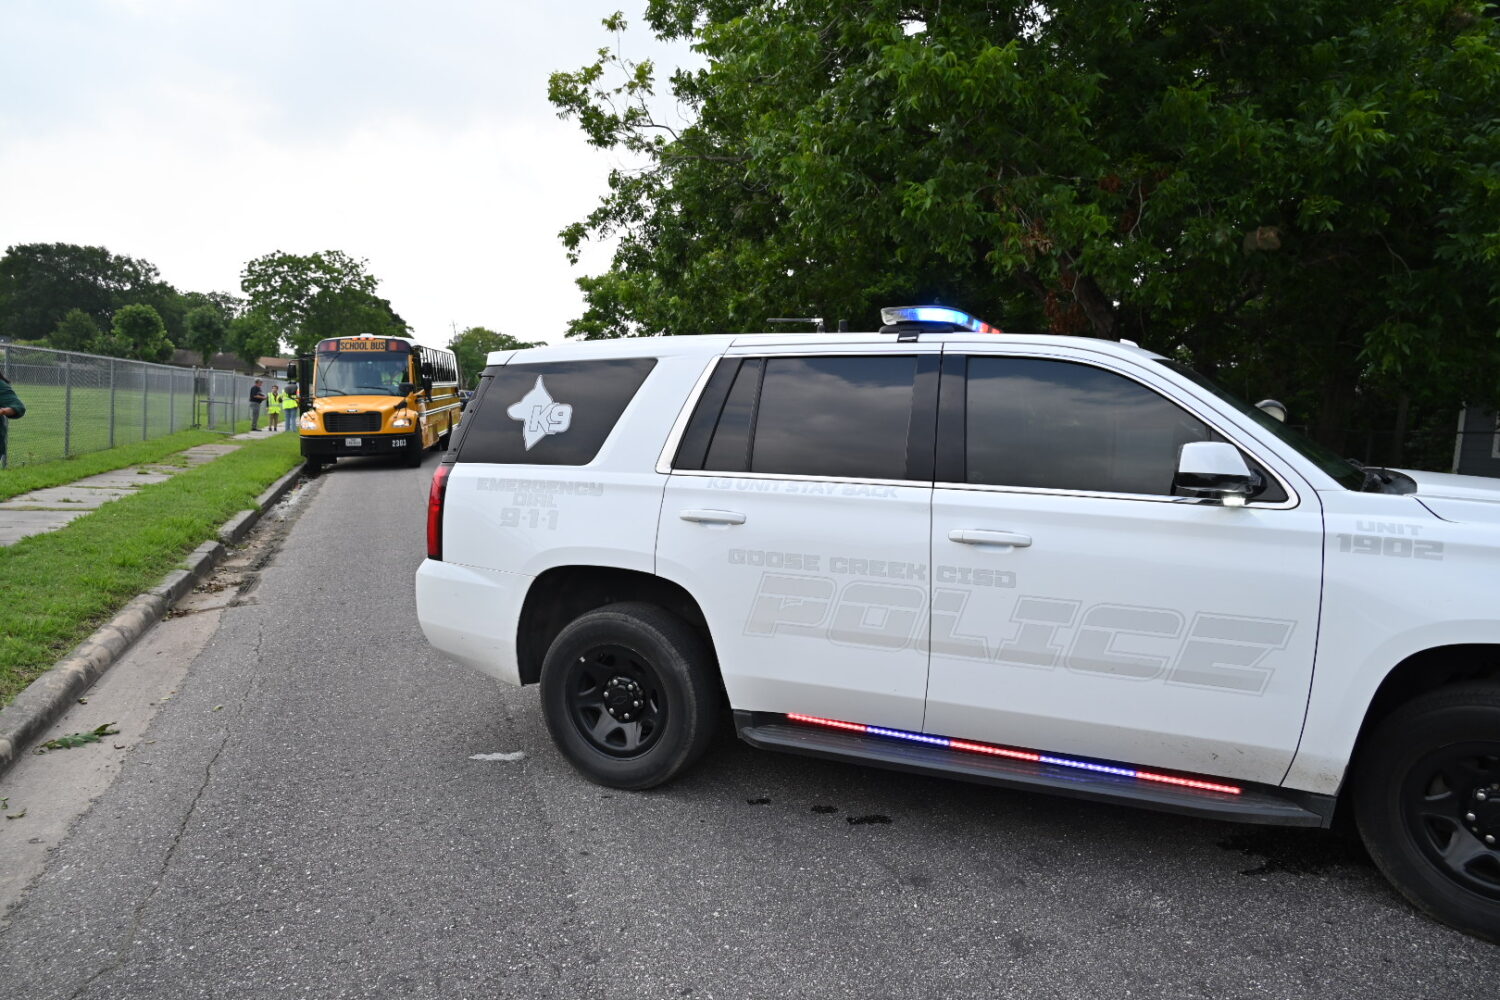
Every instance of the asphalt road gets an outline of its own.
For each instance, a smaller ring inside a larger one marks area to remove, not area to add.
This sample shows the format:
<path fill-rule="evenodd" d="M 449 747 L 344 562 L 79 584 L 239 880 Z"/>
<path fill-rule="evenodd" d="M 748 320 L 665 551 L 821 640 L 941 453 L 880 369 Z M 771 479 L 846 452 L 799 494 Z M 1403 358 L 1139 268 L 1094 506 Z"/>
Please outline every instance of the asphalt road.
<path fill-rule="evenodd" d="M 1356 848 L 1332 834 L 1239 827 L 756 752 L 726 737 L 686 779 L 650 793 L 616 793 L 584 782 L 551 749 L 533 690 L 510 690 L 441 659 L 425 645 L 414 616 L 411 579 L 420 558 L 430 457 L 420 472 L 359 461 L 341 463 L 303 495 L 300 514 L 239 605 L 215 613 L 191 662 L 174 664 L 173 695 L 129 742 L 122 764 L 68 830 L 0 931 L 0 996 L 22 998 L 385 997 L 741 998 L 998 997 L 1493 997 L 1500 978 L 1500 949 L 1430 923 L 1394 894 Z M 33 784 L 54 759 L 88 760 L 54 753 L 25 762 Z M 522 760 L 472 761 L 472 754 L 519 752 Z"/>

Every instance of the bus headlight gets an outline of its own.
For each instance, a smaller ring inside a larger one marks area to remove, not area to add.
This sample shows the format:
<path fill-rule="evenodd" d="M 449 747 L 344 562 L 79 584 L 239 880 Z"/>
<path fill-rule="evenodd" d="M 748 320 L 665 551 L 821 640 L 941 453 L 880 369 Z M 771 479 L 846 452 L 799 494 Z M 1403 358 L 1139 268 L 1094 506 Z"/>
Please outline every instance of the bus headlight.
<path fill-rule="evenodd" d="M 407 417 L 395 417 L 391 422 L 391 426 L 394 428 L 401 428 L 410 427 L 412 423 L 411 419 Z"/>
<path fill-rule="evenodd" d="M 301 415 L 299 419 L 299 425 L 300 429 L 309 430 L 317 430 L 318 428 L 316 411 L 309 410 Z"/>

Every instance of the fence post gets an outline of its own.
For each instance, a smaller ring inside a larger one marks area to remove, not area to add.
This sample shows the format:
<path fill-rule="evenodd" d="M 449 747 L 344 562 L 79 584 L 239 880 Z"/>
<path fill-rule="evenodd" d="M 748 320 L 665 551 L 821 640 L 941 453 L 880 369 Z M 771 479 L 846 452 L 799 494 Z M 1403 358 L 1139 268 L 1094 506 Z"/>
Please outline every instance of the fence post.
<path fill-rule="evenodd" d="M 141 368 L 142 380 L 142 442 L 149 438 L 149 388 L 150 370 L 142 364 Z"/>
<path fill-rule="evenodd" d="M 177 373 L 173 372 L 167 374 L 169 382 L 169 434 L 175 433 L 175 406 Z"/>
<path fill-rule="evenodd" d="M 65 393 L 64 430 L 64 458 L 70 457 L 71 429 L 71 392 L 72 388 L 70 356 L 64 353 L 63 362 Z"/>
<path fill-rule="evenodd" d="M 0 345 L 0 374 L 9 377 L 9 348 L 4 345 Z M 0 454 L 0 469 L 4 469 L 8 468 L 8 446 L 6 451 Z M 0 428 L 4 428 L 4 422 L 8 419 L 0 415 Z"/>
<path fill-rule="evenodd" d="M 116 392 L 116 360 L 111 357 L 109 368 L 110 409 L 109 414 L 109 445 L 112 449 L 116 445 L 115 432 Z"/>

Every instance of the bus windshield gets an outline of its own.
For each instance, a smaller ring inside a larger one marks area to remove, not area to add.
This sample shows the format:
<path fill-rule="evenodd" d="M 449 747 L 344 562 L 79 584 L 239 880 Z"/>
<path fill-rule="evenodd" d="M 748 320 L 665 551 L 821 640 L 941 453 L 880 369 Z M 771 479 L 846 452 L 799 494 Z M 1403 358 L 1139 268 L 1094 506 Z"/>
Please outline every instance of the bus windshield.
<path fill-rule="evenodd" d="M 409 354 L 405 352 L 345 351 L 319 349 L 317 357 L 317 374 L 314 395 L 319 397 L 350 395 L 401 395 L 399 388 L 401 383 L 409 380 Z"/>

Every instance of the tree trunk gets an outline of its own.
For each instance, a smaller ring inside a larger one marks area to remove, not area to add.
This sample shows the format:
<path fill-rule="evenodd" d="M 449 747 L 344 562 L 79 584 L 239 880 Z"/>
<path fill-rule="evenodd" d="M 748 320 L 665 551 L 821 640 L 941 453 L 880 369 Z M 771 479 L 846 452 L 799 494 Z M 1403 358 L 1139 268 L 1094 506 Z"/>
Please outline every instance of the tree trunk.
<path fill-rule="evenodd" d="M 1408 428 L 1411 399 L 1410 394 L 1404 393 L 1399 397 L 1392 440 L 1387 450 L 1386 464 L 1393 466 L 1403 464 L 1405 438 Z"/>
<path fill-rule="evenodd" d="M 1078 276 L 1072 290 L 1076 300 L 1084 311 L 1095 336 L 1102 339 L 1117 339 L 1115 304 L 1098 286 L 1092 279 L 1086 276 Z"/>

